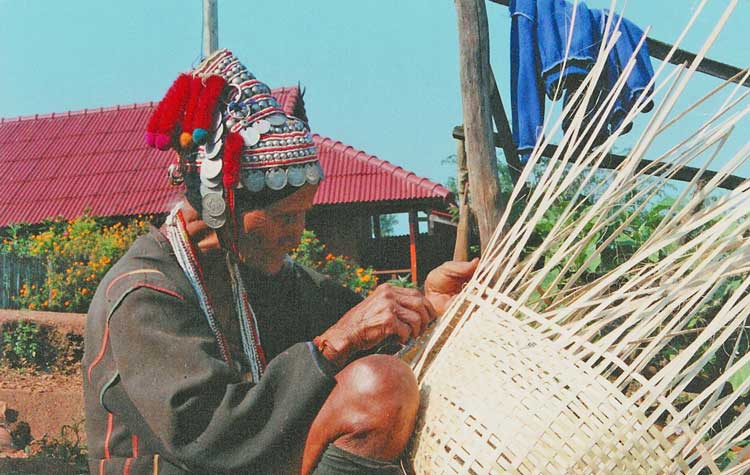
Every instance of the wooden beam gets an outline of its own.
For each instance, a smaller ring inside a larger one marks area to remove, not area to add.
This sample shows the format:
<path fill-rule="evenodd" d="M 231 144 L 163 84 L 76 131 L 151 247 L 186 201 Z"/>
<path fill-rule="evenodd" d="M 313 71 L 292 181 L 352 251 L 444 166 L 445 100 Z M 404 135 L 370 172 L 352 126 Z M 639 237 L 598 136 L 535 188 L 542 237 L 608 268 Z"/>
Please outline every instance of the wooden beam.
<path fill-rule="evenodd" d="M 686 182 L 691 182 L 701 169 L 694 167 L 684 166 L 670 178 L 670 179 Z M 626 156 L 609 153 L 605 158 L 599 168 L 608 169 L 614 169 L 624 162 Z M 725 178 L 717 187 L 730 190 L 735 189 L 747 179 L 733 174 Z M 556 153 L 558 146 L 550 144 L 542 151 L 542 156 L 552 158 Z M 463 138 L 464 134 L 462 126 L 456 126 L 453 130 L 453 137 L 459 140 Z M 645 173 L 660 176 L 669 173 L 669 169 L 664 169 L 660 170 L 649 170 Z M 705 171 L 700 179 L 705 180 L 709 180 L 717 175 L 715 171 Z M 647 160 L 642 160 L 637 168 L 639 171 L 653 164 L 653 161 Z M 496 147 L 501 147 L 502 138 L 497 133 L 494 139 Z"/>
<path fill-rule="evenodd" d="M 453 260 L 462 261 L 468 261 L 469 254 L 470 232 L 470 217 L 471 213 L 468 200 L 468 172 L 466 168 L 466 155 L 463 140 L 457 140 L 457 166 L 458 170 L 457 181 L 457 191 L 459 202 L 459 220 L 456 232 L 456 239 L 454 249 Z"/>
<path fill-rule="evenodd" d="M 203 57 L 209 57 L 212 53 L 218 49 L 218 13 L 217 0 L 203 0 Z"/>
<path fill-rule="evenodd" d="M 490 107 L 489 32 L 484 0 L 455 0 L 458 24 L 460 77 L 463 115 L 466 132 L 465 140 L 472 207 L 477 217 L 482 250 L 486 247 L 499 221 L 504 205 L 500 194 Z"/>
<path fill-rule="evenodd" d="M 701 72 L 717 78 L 740 84 L 746 87 L 750 87 L 750 77 L 742 82 L 741 74 L 744 70 L 738 67 L 707 58 L 704 58 L 696 69 Z M 665 60 L 671 50 L 673 45 L 648 37 L 646 41 L 649 50 L 650 56 L 660 60 Z M 686 50 L 678 48 L 669 60 L 670 64 L 680 65 L 686 63 L 690 63 L 696 58 L 696 54 Z M 509 6 L 510 0 L 488 0 L 494 3 L 506 6 Z"/>
<path fill-rule="evenodd" d="M 417 211 L 413 209 L 409 211 L 409 227 L 410 249 L 410 265 L 412 278 L 412 282 L 415 286 L 418 285 L 417 264 L 416 236 L 418 232 Z"/>
<path fill-rule="evenodd" d="M 491 111 L 497 132 L 503 139 L 503 144 L 502 148 L 509 171 L 514 184 L 518 182 L 523 166 L 520 161 L 519 155 L 515 143 L 513 139 L 511 127 L 507 117 L 494 73 L 490 66 L 490 82 L 491 88 L 490 93 Z"/>

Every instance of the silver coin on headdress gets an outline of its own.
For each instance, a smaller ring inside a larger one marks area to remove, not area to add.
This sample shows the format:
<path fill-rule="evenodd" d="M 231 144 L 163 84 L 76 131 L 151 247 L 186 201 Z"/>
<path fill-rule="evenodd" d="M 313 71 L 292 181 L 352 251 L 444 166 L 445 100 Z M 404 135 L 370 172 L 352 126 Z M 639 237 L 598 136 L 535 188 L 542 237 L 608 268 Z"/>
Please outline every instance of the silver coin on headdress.
<path fill-rule="evenodd" d="M 280 113 L 275 113 L 277 114 L 270 115 L 267 119 L 271 125 L 276 126 L 281 126 L 285 124 L 287 120 L 287 118 L 284 114 Z"/>
<path fill-rule="evenodd" d="M 305 173 L 307 182 L 311 184 L 315 184 L 319 182 L 322 176 L 322 171 L 317 163 L 308 163 L 305 167 Z"/>
<path fill-rule="evenodd" d="M 269 132 L 271 128 L 271 126 L 270 122 L 264 119 L 261 119 L 253 123 L 252 127 L 261 134 L 265 134 Z"/>
<path fill-rule="evenodd" d="M 205 194 L 202 198 L 203 214 L 208 214 L 215 217 L 223 215 L 223 214 L 226 209 L 226 203 L 224 199 L 222 194 L 217 192 Z"/>
<path fill-rule="evenodd" d="M 204 196 L 210 193 L 220 193 L 222 192 L 222 188 L 221 184 L 217 184 L 216 186 L 208 186 L 202 182 L 201 183 L 199 187 L 199 188 L 201 196 Z"/>
<path fill-rule="evenodd" d="M 265 172 L 266 184 L 270 189 L 275 190 L 281 190 L 287 183 L 287 175 L 286 170 L 279 168 L 273 168 Z"/>
<path fill-rule="evenodd" d="M 201 164 L 201 168 L 200 173 L 201 177 L 204 177 L 209 180 L 212 180 L 218 176 L 221 172 L 223 163 L 221 159 L 217 159 L 215 160 L 203 160 Z"/>
<path fill-rule="evenodd" d="M 202 215 L 203 220 L 206 224 L 208 226 L 213 229 L 217 229 L 222 227 L 226 222 L 226 218 L 224 215 L 220 216 L 212 216 L 204 212 Z"/>
<path fill-rule="evenodd" d="M 215 142 L 219 141 L 223 137 L 224 131 L 225 128 L 223 123 L 222 122 L 219 126 L 214 129 L 214 134 L 212 139 L 211 142 Z"/>
<path fill-rule="evenodd" d="M 205 158 L 212 160 L 218 158 L 223 146 L 223 141 L 219 140 L 218 142 L 214 143 L 210 143 L 206 144 L 205 149 Z"/>
<path fill-rule="evenodd" d="M 248 171 L 244 171 L 242 175 L 242 181 L 249 192 L 258 192 L 262 190 L 265 186 L 265 173 L 260 170 L 250 170 Z"/>
<path fill-rule="evenodd" d="M 306 181 L 306 177 L 305 170 L 300 166 L 291 166 L 287 171 L 287 175 L 288 183 L 293 186 L 296 187 L 302 186 Z"/>
<path fill-rule="evenodd" d="M 242 137 L 246 147 L 251 147 L 257 144 L 260 139 L 260 134 L 255 128 L 251 127 L 246 127 L 239 132 Z"/>
<path fill-rule="evenodd" d="M 204 185 L 208 188 L 216 188 L 222 186 L 222 178 L 220 175 L 216 177 L 212 178 L 208 178 L 204 175 L 200 173 L 200 183 Z"/>

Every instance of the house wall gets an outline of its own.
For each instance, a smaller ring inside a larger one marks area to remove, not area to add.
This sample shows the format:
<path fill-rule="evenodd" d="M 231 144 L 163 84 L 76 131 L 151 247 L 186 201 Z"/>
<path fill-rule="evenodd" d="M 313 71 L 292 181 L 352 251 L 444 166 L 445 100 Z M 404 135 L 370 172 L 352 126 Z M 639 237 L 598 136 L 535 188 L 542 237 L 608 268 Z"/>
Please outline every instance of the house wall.
<path fill-rule="evenodd" d="M 316 235 L 327 247 L 328 251 L 334 254 L 347 256 L 361 264 L 360 243 L 370 239 L 370 216 L 356 213 L 349 209 L 314 210 L 307 214 L 306 228 L 314 231 Z"/>
<path fill-rule="evenodd" d="M 314 209 L 307 215 L 306 228 L 314 231 L 319 239 L 326 245 L 329 252 L 350 257 L 362 266 L 371 266 L 378 270 L 410 269 L 409 236 L 389 236 L 378 239 L 371 238 L 371 217 L 368 211 L 360 211 L 343 208 L 335 210 L 330 209 Z M 416 238 L 418 277 L 420 283 L 424 281 L 426 274 L 431 270 L 452 257 L 455 243 L 455 228 L 450 226 L 436 225 L 433 234 L 419 234 Z"/>

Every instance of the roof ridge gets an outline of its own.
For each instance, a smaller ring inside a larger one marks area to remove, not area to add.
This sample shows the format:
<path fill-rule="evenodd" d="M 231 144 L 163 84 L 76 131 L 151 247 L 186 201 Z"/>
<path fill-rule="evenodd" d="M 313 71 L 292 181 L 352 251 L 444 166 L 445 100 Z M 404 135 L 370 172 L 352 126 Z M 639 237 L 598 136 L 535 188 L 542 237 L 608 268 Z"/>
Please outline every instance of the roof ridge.
<path fill-rule="evenodd" d="M 99 107 L 48 113 L 42 114 L 32 114 L 10 117 L 0 118 L 0 124 L 15 122 L 63 117 L 117 111 L 121 110 L 136 109 L 154 107 L 158 101 L 143 102 Z M 272 89 L 272 91 L 279 91 L 283 90 L 294 91 L 293 95 L 295 101 L 299 98 L 300 90 L 298 85 L 293 85 L 289 86 L 284 86 Z"/>
<path fill-rule="evenodd" d="M 134 110 L 144 108 L 153 107 L 157 103 L 154 101 L 150 101 L 148 102 L 134 103 L 121 105 L 109 106 L 104 106 L 96 108 L 86 108 L 78 110 L 72 110 L 60 112 L 54 112 L 42 114 L 33 114 L 4 118 L 0 118 L 0 124 L 30 120 L 34 120 L 54 118 L 65 117 L 115 111 L 132 109 Z"/>
<path fill-rule="evenodd" d="M 448 194 L 450 191 L 441 184 L 433 181 L 426 177 L 422 177 L 413 172 L 407 170 L 386 160 L 382 159 L 337 140 L 315 133 L 314 132 L 313 137 L 319 137 L 322 142 L 328 142 L 333 147 L 344 146 L 342 152 L 350 158 L 363 161 L 366 163 L 381 169 L 413 185 L 432 192 L 445 190 Z"/>

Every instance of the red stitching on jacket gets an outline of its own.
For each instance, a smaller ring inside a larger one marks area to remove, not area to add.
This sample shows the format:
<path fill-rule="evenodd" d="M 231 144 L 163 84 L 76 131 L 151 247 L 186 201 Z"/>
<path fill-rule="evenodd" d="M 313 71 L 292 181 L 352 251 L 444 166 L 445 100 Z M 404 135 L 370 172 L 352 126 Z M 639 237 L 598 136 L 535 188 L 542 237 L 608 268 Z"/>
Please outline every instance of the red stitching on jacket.
<path fill-rule="evenodd" d="M 169 289 L 168 289 L 145 283 L 141 283 L 135 286 L 133 290 L 137 288 L 143 287 L 158 291 L 169 295 L 177 298 L 183 301 L 186 299 L 182 295 Z"/>
<path fill-rule="evenodd" d="M 112 280 L 107 287 L 105 294 L 107 296 L 109 296 L 109 292 L 115 283 L 121 279 L 126 277 L 140 273 L 156 273 L 164 275 L 162 272 L 155 269 L 137 269 L 139 270 L 130 271 L 122 274 Z"/>
<path fill-rule="evenodd" d="M 107 345 L 109 334 L 109 324 L 108 321 L 105 325 L 104 333 L 102 340 L 100 352 L 92 363 L 89 367 L 87 372 L 89 384 L 92 384 L 91 374 L 94 367 L 100 363 L 105 353 Z"/>
<path fill-rule="evenodd" d="M 109 322 L 107 321 L 105 328 L 100 351 L 94 361 L 92 362 L 87 371 L 89 383 L 92 383 L 91 376 L 92 370 L 101 362 L 106 350 L 109 333 Z M 130 290 L 135 290 L 142 287 L 151 289 L 156 291 L 161 292 L 179 299 L 185 302 L 185 298 L 180 294 L 169 289 L 146 283 L 139 283 Z"/>
<path fill-rule="evenodd" d="M 110 451 L 109 444 L 113 429 L 113 414 L 108 412 L 107 425 L 107 430 L 105 438 L 104 447 L 104 454 L 106 460 L 110 459 Z"/>

